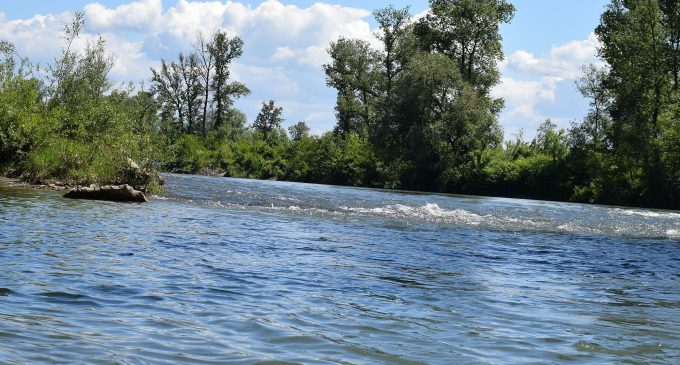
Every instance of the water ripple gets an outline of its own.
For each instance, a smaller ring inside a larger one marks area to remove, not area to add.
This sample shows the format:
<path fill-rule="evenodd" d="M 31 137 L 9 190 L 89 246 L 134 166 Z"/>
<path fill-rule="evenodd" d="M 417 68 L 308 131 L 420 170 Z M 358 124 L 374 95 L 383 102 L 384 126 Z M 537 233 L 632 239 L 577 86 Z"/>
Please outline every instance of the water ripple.
<path fill-rule="evenodd" d="M 180 363 L 203 364 L 389 364 L 508 363 L 670 364 L 680 356 L 680 248 L 675 233 L 680 231 L 679 213 L 543 202 L 403 193 L 297 184 L 169 175 L 167 196 L 139 206 L 101 202 L 66 201 L 53 191 L 0 190 L 0 363 Z"/>

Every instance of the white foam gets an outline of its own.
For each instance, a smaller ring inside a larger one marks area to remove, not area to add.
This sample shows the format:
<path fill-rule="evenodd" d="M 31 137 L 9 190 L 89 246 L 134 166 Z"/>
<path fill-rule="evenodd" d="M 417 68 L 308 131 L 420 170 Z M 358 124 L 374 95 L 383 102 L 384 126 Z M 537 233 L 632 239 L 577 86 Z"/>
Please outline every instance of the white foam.
<path fill-rule="evenodd" d="M 359 207 L 340 207 L 340 209 L 351 214 L 374 214 L 387 217 L 391 217 L 413 219 L 429 221 L 438 221 L 462 223 L 477 225 L 483 221 L 486 217 L 461 209 L 446 210 L 435 204 L 429 203 L 422 206 L 416 207 L 400 204 L 388 205 L 384 207 L 367 208 Z"/>
<path fill-rule="evenodd" d="M 663 218 L 680 219 L 680 213 L 668 212 L 659 212 L 642 210 L 628 209 L 615 209 L 614 212 L 629 216 L 638 216 L 654 218 Z"/>
<path fill-rule="evenodd" d="M 666 236 L 669 238 L 680 238 L 680 230 L 676 229 L 669 229 L 667 230 L 666 231 Z"/>

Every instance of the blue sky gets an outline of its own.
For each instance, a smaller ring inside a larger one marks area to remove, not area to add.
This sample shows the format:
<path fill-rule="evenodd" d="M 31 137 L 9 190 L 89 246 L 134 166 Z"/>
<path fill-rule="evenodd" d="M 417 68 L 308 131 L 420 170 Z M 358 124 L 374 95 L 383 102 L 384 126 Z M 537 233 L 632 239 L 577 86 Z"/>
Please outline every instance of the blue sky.
<path fill-rule="evenodd" d="M 0 0 L 0 37 L 14 42 L 22 53 L 39 62 L 47 62 L 59 53 L 58 33 L 74 10 L 84 10 L 88 19 L 83 42 L 100 34 L 106 39 L 117 63 L 112 73 L 113 79 L 140 81 L 149 76 L 148 68 L 156 66 L 160 58 L 173 59 L 178 52 L 189 50 L 197 30 L 208 32 L 218 26 L 241 36 L 246 42 L 245 54 L 234 67 L 235 77 L 247 84 L 254 93 L 238 103 L 252 121 L 262 100 L 276 99 L 284 108 L 284 114 L 289 125 L 301 119 L 308 121 L 317 134 L 333 127 L 334 92 L 326 87 L 321 66 L 327 59 L 324 50 L 328 43 L 341 35 L 371 40 L 376 25 L 370 16 L 370 10 L 392 4 L 398 7 L 410 5 L 413 14 L 427 10 L 427 1 L 395 1 L 327 0 L 321 2 L 310 0 L 221 1 L 213 2 L 190 0 L 71 0 L 67 1 L 37 0 L 10 1 Z M 608 0 L 514 0 L 517 12 L 512 24 L 502 26 L 506 60 L 501 66 L 503 82 L 493 93 L 506 99 L 506 108 L 500 118 L 508 140 L 522 128 L 529 139 L 542 120 L 550 118 L 566 128 L 570 121 L 582 118 L 586 111 L 586 103 L 574 90 L 574 81 L 582 64 L 595 62 L 596 39 L 591 35 Z"/>

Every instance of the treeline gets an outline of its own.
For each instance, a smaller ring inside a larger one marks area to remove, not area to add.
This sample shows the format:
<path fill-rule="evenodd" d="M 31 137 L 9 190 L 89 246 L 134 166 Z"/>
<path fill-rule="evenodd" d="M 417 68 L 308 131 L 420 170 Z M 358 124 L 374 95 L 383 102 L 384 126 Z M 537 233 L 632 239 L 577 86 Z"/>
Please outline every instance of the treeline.
<path fill-rule="evenodd" d="M 208 83 L 180 83 L 187 78 L 187 59 L 205 59 L 205 47 L 198 46 L 194 55 L 179 55 L 179 61 L 168 66 L 163 61 L 163 70 L 172 70 L 178 87 L 164 96 L 164 124 L 176 124 L 186 132 L 172 143 L 178 157 L 171 169 L 184 172 L 217 172 L 229 175 L 341 184 L 437 191 L 464 191 L 470 180 L 486 161 L 502 152 L 502 131 L 496 119 L 504 101 L 490 97 L 490 91 L 499 81 L 497 62 L 503 59 L 499 24 L 512 20 L 515 8 L 505 1 L 431 1 L 432 13 L 416 23 L 406 9 L 384 8 L 373 13 L 381 29 L 376 35 L 383 45 L 382 49 L 373 50 L 367 42 L 342 38 L 328 47 L 332 62 L 324 66 L 328 84 L 339 92 L 336 108 L 337 125 L 334 131 L 320 136 L 309 136 L 307 124 L 300 122 L 290 128 L 292 140 L 281 128 L 280 111 L 272 101 L 263 104 L 262 110 L 250 127 L 246 128 L 243 117 L 237 112 L 229 113 L 233 121 L 222 127 L 217 122 L 210 133 L 196 131 L 190 117 L 192 95 L 202 95 L 197 90 L 210 90 Z M 162 73 L 154 70 L 154 89 L 168 89 L 157 75 Z M 203 97 L 204 106 L 209 98 Z"/>
<path fill-rule="evenodd" d="M 376 35 L 381 47 L 375 48 L 363 40 L 341 38 L 328 46 L 331 61 L 323 67 L 328 85 L 337 91 L 335 130 L 314 136 L 303 120 L 284 130 L 283 109 L 273 101 L 264 101 L 260 112 L 251 123 L 233 103 L 250 92 L 247 86 L 230 79 L 230 66 L 243 53 L 243 41 L 218 30 L 209 36 L 198 35 L 192 50 L 151 70 L 150 87 L 112 88 L 106 76 L 112 64 L 101 41 L 76 54 L 70 46 L 82 26 L 81 14 L 67 29 L 67 45 L 54 64 L 39 71 L 4 42 L 0 96 L 0 164 L 3 171 L 36 181 L 52 178 L 82 183 L 121 180 L 120 162 L 128 157 L 150 168 L 178 172 L 349 185 L 674 208 L 680 208 L 680 109 L 678 83 L 680 68 L 680 4 L 673 0 L 611 0 L 596 31 L 601 44 L 599 54 L 605 67 L 585 66 L 576 86 L 592 105 L 587 117 L 564 130 L 547 120 L 540 126 L 533 141 L 525 141 L 520 134 L 506 141 L 497 119 L 504 103 L 490 94 L 501 78 L 497 65 L 503 58 L 499 26 L 512 20 L 516 9 L 506 0 L 430 0 L 431 12 L 415 21 L 407 9 L 385 8 L 372 13 L 380 27 Z"/>
<path fill-rule="evenodd" d="M 382 46 L 376 50 L 363 40 L 341 38 L 329 46 L 330 63 L 323 65 L 328 85 L 337 90 L 336 114 L 337 122 L 335 130 L 318 137 L 292 131 L 294 137 L 291 141 L 280 127 L 281 119 L 269 119 L 274 104 L 266 104 L 251 129 L 243 126 L 196 141 L 193 149 L 183 141 L 184 170 L 194 172 L 206 169 L 237 176 L 420 190 L 674 208 L 680 207 L 680 109 L 678 85 L 680 65 L 680 4 L 673 0 L 612 0 L 603 14 L 596 33 L 601 43 L 599 55 L 605 67 L 585 66 L 576 87 L 592 104 L 588 116 L 564 130 L 548 120 L 540 126 L 533 141 L 524 141 L 521 134 L 505 142 L 497 119 L 504 102 L 489 95 L 500 79 L 497 63 L 503 59 L 499 26 L 512 20 L 516 8 L 504 0 L 431 0 L 429 15 L 414 21 L 407 9 L 384 8 L 372 13 L 380 27 L 376 35 Z M 293 129 L 307 131 L 303 122 Z"/>

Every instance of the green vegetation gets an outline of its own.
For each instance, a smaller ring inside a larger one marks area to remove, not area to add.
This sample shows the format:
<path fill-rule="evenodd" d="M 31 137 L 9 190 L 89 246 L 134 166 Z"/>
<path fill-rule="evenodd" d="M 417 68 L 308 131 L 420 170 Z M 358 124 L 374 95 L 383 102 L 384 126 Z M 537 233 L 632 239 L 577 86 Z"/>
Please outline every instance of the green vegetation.
<path fill-rule="evenodd" d="M 677 0 L 612 0 L 595 31 L 601 42 L 599 53 L 605 67 L 585 66 L 576 86 L 592 107 L 586 118 L 564 131 L 547 119 L 539 128 L 533 141 L 525 141 L 521 134 L 505 142 L 498 118 L 504 100 L 491 97 L 491 90 L 501 80 L 497 65 L 503 58 L 499 26 L 512 20 L 515 8 L 505 0 L 430 0 L 431 13 L 415 22 L 407 10 L 388 7 L 374 12 L 381 46 L 377 49 L 362 40 L 341 38 L 328 46 L 331 61 L 323 67 L 328 86 L 337 90 L 336 129 L 316 137 L 303 120 L 284 130 L 283 109 L 267 100 L 251 125 L 233 103 L 250 92 L 246 85 L 230 80 L 230 65 L 243 53 L 243 41 L 218 30 L 206 38 L 199 34 L 194 49 L 152 70 L 150 91 L 140 86 L 113 90 L 106 76 L 112 64 L 100 40 L 79 54 L 69 47 L 83 23 L 81 14 L 66 29 L 66 44 L 61 56 L 48 69 L 38 69 L 17 55 L 12 46 L 3 42 L 0 69 L 0 165 L 6 174 L 19 175 L 34 182 L 55 179 L 76 183 L 122 181 L 127 157 L 165 171 L 375 187 L 676 208 L 680 207 L 680 7 Z"/>
<path fill-rule="evenodd" d="M 146 164 L 148 168 L 161 157 L 161 135 L 156 133 L 156 119 L 148 110 L 155 102 L 149 92 L 113 89 L 107 75 L 112 66 L 112 59 L 107 55 L 103 40 L 88 44 L 83 52 L 74 52 L 71 47 L 83 24 L 83 14 L 78 14 L 72 23 L 65 28 L 66 43 L 59 58 L 46 68 L 35 67 L 17 55 L 14 46 L 5 42 L 0 43 L 0 165 L 4 174 L 20 176 L 26 180 L 34 182 L 60 181 L 73 184 L 114 183 L 127 180 L 127 158 Z"/>

